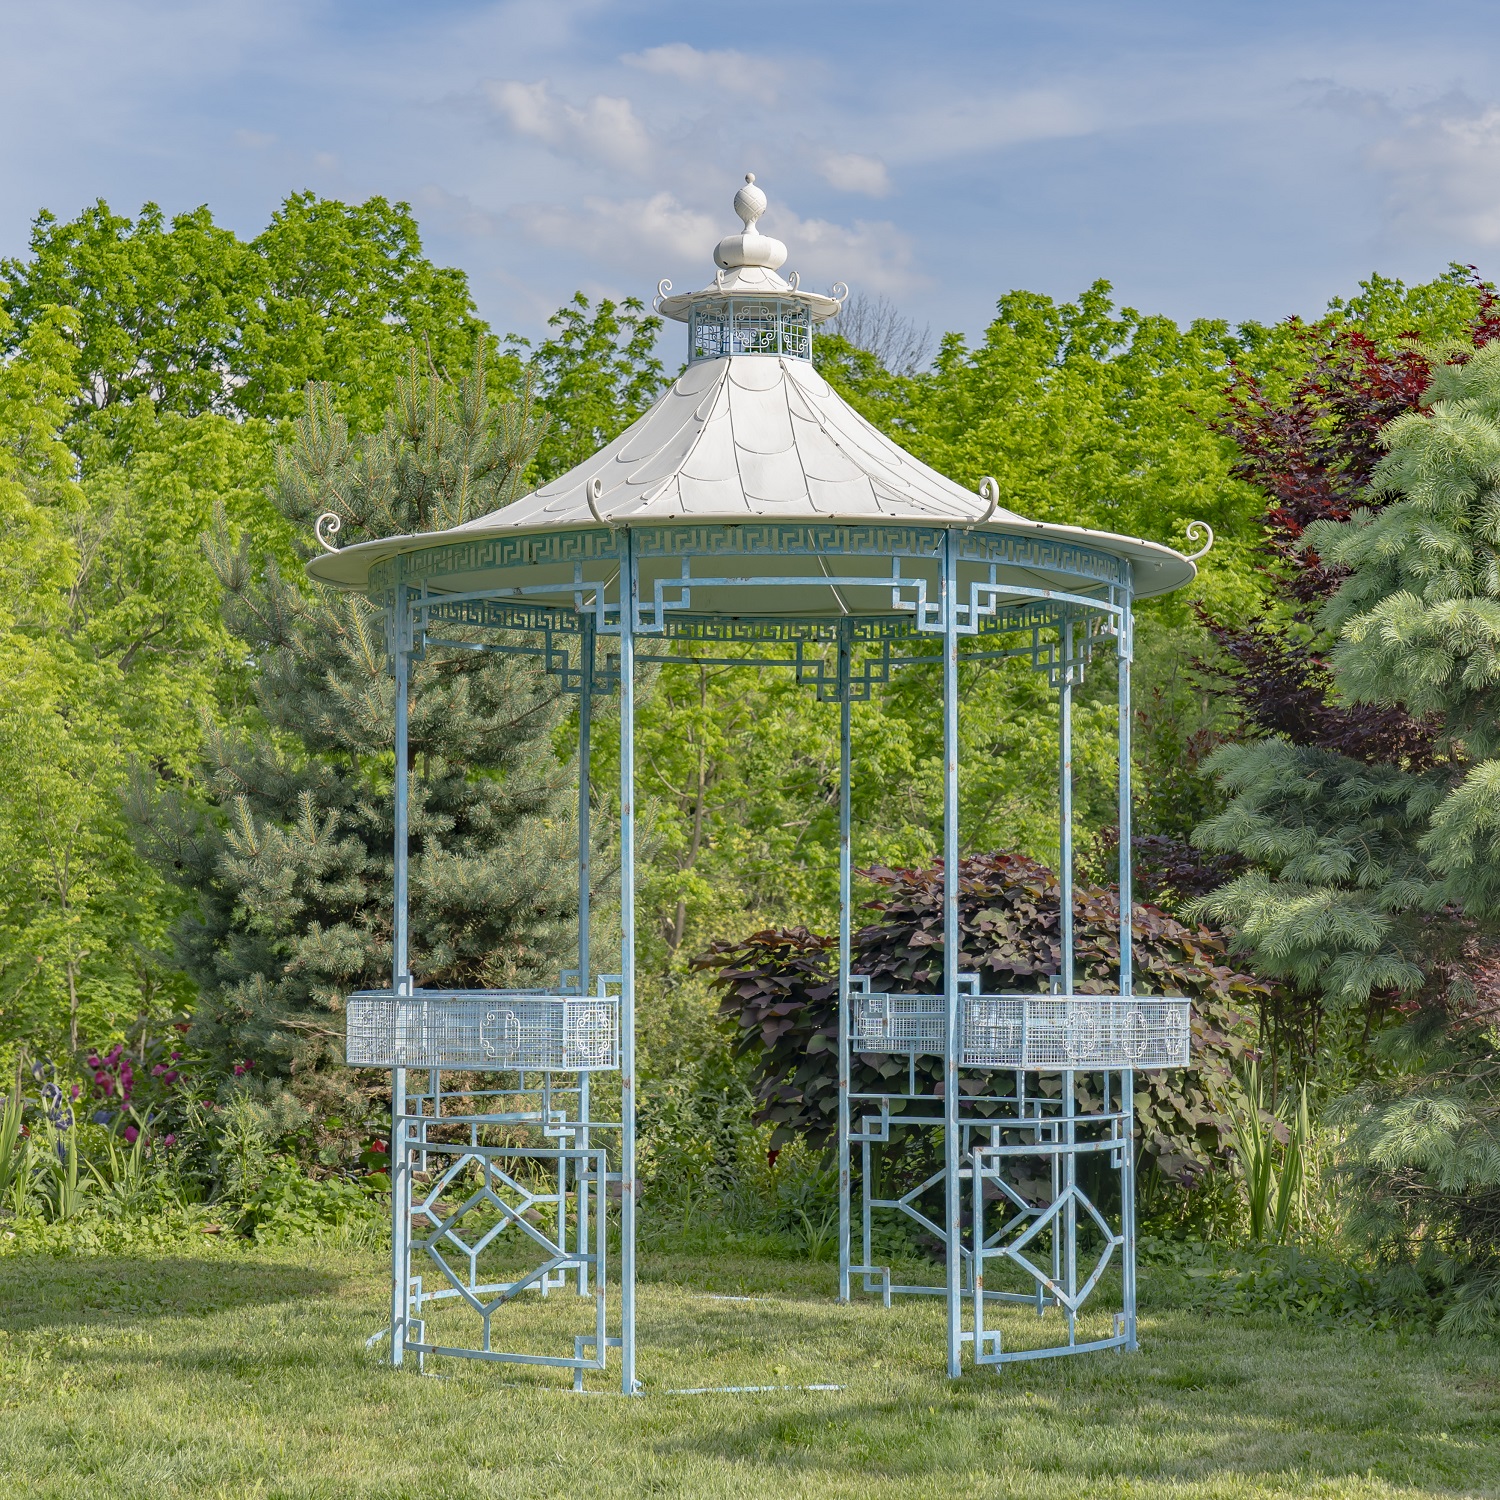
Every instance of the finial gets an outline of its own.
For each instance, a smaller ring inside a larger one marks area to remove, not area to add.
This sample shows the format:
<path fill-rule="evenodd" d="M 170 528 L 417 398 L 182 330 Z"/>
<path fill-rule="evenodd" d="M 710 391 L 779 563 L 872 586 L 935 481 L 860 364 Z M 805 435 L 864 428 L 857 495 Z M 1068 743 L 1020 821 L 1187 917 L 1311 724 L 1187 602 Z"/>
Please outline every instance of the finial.
<path fill-rule="evenodd" d="M 745 173 L 745 183 L 734 196 L 733 206 L 742 223 L 742 233 L 721 240 L 715 251 L 715 264 L 724 269 L 755 267 L 774 270 L 785 262 L 787 255 L 786 246 L 780 241 L 763 235 L 757 228 L 757 222 L 767 208 L 766 194 L 756 185 L 754 173 Z"/>
<path fill-rule="evenodd" d="M 767 206 L 767 199 L 765 193 L 755 185 L 755 174 L 745 173 L 745 185 L 736 193 L 733 204 L 735 211 L 742 221 L 746 233 L 751 233 L 756 222 L 763 214 Z"/>

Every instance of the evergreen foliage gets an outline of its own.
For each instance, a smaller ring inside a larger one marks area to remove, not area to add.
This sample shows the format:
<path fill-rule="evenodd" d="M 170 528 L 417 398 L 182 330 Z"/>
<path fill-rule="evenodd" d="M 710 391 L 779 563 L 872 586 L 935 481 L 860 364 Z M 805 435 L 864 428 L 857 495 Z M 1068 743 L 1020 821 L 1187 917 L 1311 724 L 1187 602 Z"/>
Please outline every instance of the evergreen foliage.
<path fill-rule="evenodd" d="M 233 1061 L 311 1101 L 359 1093 L 357 1077 L 338 1066 L 345 994 L 389 983 L 391 965 L 393 704 L 379 609 L 362 598 L 296 582 L 221 525 L 210 551 L 225 592 L 225 622 L 255 663 L 255 729 L 208 727 L 203 760 L 190 786 L 141 785 L 134 804 L 149 857 L 196 898 L 200 910 L 177 930 L 182 961 L 202 992 L 193 1040 L 227 1072 Z M 413 664 L 411 699 L 411 967 L 420 984 L 439 986 L 531 985 L 551 981 L 573 942 L 575 817 L 570 770 L 552 751 L 563 705 L 552 681 L 533 660 L 482 653 L 447 653 Z M 450 383 L 412 363 L 381 432 L 364 441 L 352 438 L 327 389 L 313 387 L 291 443 L 278 452 L 275 500 L 308 556 L 312 521 L 326 509 L 340 515 L 345 542 L 451 526 L 504 505 L 521 492 L 544 427 L 527 405 L 496 400 L 481 358 L 464 378 Z"/>
<path fill-rule="evenodd" d="M 1308 525 L 1304 543 L 1341 581 L 1315 622 L 1335 640 L 1327 667 L 1343 700 L 1430 720 L 1432 753 L 1401 761 L 1371 761 L 1277 738 L 1224 747 L 1210 763 L 1232 801 L 1199 831 L 1204 844 L 1252 858 L 1256 867 L 1204 900 L 1201 910 L 1234 924 L 1263 974 L 1281 975 L 1345 1011 L 1396 1002 L 1414 1018 L 1387 1043 L 1400 1052 L 1398 1077 L 1354 1095 L 1350 1170 L 1365 1192 L 1366 1224 L 1392 1257 L 1444 1265 L 1463 1283 L 1462 1318 L 1500 1317 L 1500 1270 L 1481 1231 L 1500 1201 L 1500 1097 L 1495 1090 L 1497 844 L 1500 749 L 1495 690 L 1500 674 L 1500 523 L 1494 494 L 1500 473 L 1500 342 L 1467 342 L 1433 350 L 1422 410 L 1401 413 L 1381 430 L 1384 456 L 1371 479 L 1384 504 Z"/>

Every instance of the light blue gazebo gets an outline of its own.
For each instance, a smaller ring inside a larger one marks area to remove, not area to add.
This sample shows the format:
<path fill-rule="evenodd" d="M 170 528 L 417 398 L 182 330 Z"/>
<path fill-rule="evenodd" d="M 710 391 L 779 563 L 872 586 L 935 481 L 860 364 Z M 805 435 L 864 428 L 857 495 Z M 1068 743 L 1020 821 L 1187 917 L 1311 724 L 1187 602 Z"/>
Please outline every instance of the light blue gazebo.
<path fill-rule="evenodd" d="M 661 283 L 658 310 L 689 327 L 689 364 L 661 399 L 615 441 L 570 472 L 501 510 L 455 529 L 332 549 L 308 565 L 313 578 L 382 603 L 396 688 L 395 933 L 392 987 L 348 998 L 347 1061 L 392 1069 L 392 1357 L 452 1355 L 570 1369 L 577 1388 L 619 1348 L 622 1390 L 636 1393 L 635 693 L 639 662 L 692 661 L 788 670 L 840 713 L 839 1128 L 839 1296 L 932 1294 L 947 1300 L 947 1370 L 980 1364 L 1136 1344 L 1132 1071 L 1187 1064 L 1188 1001 L 1136 993 L 1127 936 L 1116 995 L 1073 994 L 1071 700 L 1093 653 L 1111 647 L 1118 663 L 1120 891 L 1130 893 L 1130 668 L 1133 601 L 1180 587 L 1195 576 L 1193 561 L 1161 543 L 1027 520 L 1003 508 L 993 480 L 975 495 L 921 464 L 846 405 L 810 363 L 815 327 L 839 312 L 843 291 L 812 293 L 780 274 L 787 248 L 757 229 L 766 199 L 750 176 L 734 199 L 744 230 L 719 241 L 714 282 L 684 295 Z M 435 991 L 417 985 L 407 946 L 407 739 L 409 662 L 416 653 L 474 649 L 535 653 L 579 701 L 579 923 L 577 967 L 547 991 Z M 958 966 L 959 661 L 1026 659 L 1058 689 L 1063 962 L 1051 995 L 992 995 Z M 851 972 L 851 710 L 897 669 L 936 668 L 941 674 L 945 968 L 942 994 L 881 994 Z M 591 947 L 590 738 L 596 698 L 619 694 L 619 953 L 600 966 Z M 568 1347 L 497 1348 L 494 1321 L 520 1295 L 590 1298 L 593 1314 Z M 942 1285 L 896 1285 L 872 1249 L 881 1214 L 918 1221 L 945 1247 Z M 942 1168 L 899 1198 L 877 1195 L 871 1150 L 907 1129 L 941 1131 Z M 912 1064 L 905 1086 L 883 1095 L 850 1093 L 852 1055 L 943 1056 L 943 1089 L 923 1093 Z M 1056 1314 L 1057 1337 L 1046 1347 L 1006 1348 L 986 1312 L 1007 1300 Z M 1119 1270 L 1120 1298 L 1108 1332 L 1090 1337 L 1079 1320 L 1110 1267 Z M 1078 1164 L 1087 1155 L 1118 1179 L 1119 1206 L 1106 1212 L 1080 1185 Z M 620 1110 L 602 1119 L 592 1074 L 618 1068 Z M 617 1313 L 605 1264 L 611 1214 L 621 1234 Z M 982 1098 L 960 1095 L 959 1069 L 988 1073 Z M 515 1270 L 516 1246 L 535 1252 L 529 1270 Z"/>

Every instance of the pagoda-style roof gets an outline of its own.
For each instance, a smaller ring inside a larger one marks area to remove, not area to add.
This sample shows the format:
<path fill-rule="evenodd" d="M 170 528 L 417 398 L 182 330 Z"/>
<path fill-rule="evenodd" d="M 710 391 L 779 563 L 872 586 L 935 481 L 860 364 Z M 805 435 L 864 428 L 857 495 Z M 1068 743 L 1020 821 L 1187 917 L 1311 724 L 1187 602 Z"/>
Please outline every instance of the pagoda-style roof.
<path fill-rule="evenodd" d="M 720 269 L 713 285 L 659 304 L 667 315 L 695 323 L 695 358 L 654 405 L 609 445 L 566 473 L 502 509 L 447 531 L 366 542 L 316 557 L 307 567 L 311 577 L 343 588 L 364 589 L 371 566 L 393 556 L 493 535 L 708 523 L 899 523 L 976 530 L 1078 543 L 1129 561 L 1136 596 L 1167 592 L 1192 580 L 1194 563 L 1163 544 L 1028 520 L 934 471 L 872 425 L 839 396 L 809 361 L 811 326 L 837 309 L 838 298 L 803 290 L 777 275 L 786 247 L 754 229 L 766 199 L 749 178 L 735 200 L 747 232 L 723 239 L 715 252 Z M 768 350 L 704 355 L 707 348 Z"/>

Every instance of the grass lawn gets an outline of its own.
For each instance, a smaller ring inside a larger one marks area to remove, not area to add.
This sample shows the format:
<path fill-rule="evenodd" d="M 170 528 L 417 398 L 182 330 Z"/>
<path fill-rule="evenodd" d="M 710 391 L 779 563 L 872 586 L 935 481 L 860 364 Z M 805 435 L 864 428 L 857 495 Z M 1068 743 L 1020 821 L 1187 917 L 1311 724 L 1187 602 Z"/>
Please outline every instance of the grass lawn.
<path fill-rule="evenodd" d="M 1239 1323 L 1173 1310 L 1170 1280 L 1143 1267 L 1142 1349 L 977 1373 L 952 1384 L 943 1376 L 941 1304 L 835 1306 L 830 1268 L 736 1254 L 652 1253 L 639 1295 L 643 1399 L 567 1393 L 563 1376 L 446 1360 L 425 1378 L 384 1368 L 364 1339 L 384 1322 L 383 1259 L 370 1249 L 302 1246 L 279 1249 L 192 1248 L 148 1257 L 0 1258 L 0 1492 L 7 1496 L 521 1496 L 805 1497 L 977 1497 L 1500 1495 L 1500 1350 L 1492 1343 L 1443 1343 L 1423 1334 L 1305 1331 L 1271 1319 Z M 586 1329 L 586 1307 L 558 1298 L 516 1307 L 513 1320 L 537 1337 L 549 1326 Z M 836 1382 L 842 1391 L 689 1396 L 665 1394 L 671 1386 Z M 1007 1313 L 1007 1342 L 1036 1326 L 1033 1315 Z M 716 1302 L 705 1291 L 758 1299 Z"/>

